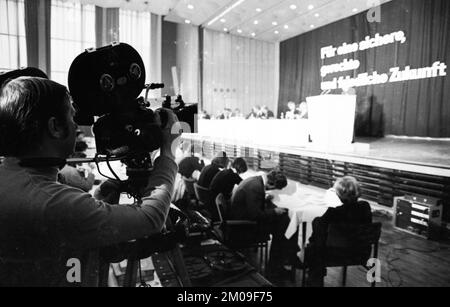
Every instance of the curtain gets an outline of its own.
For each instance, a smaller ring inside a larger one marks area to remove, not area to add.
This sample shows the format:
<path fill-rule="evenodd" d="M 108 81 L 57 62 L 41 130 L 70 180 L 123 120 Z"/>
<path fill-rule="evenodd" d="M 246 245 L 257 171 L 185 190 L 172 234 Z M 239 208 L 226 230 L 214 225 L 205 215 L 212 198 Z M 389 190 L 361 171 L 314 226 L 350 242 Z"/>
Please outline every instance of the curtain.
<path fill-rule="evenodd" d="M 92 5 L 84 5 L 77 3 L 69 2 L 58 0 L 52 0 L 51 29 L 51 79 L 67 86 L 68 71 L 73 60 L 87 48 L 91 48 L 96 46 L 95 28 L 95 7 Z"/>
<path fill-rule="evenodd" d="M 16 69 L 27 65 L 26 39 L 25 36 L 24 11 L 24 0 L 0 0 L 0 55 L 1 53 L 0 62 L 0 71 L 7 71 Z"/>
<path fill-rule="evenodd" d="M 115 41 L 119 41 L 119 8 L 104 8 L 96 6 L 95 9 L 95 25 L 96 47 L 102 47 L 107 45 Z"/>
<path fill-rule="evenodd" d="M 409 65 L 413 68 L 430 67 L 436 60 L 450 65 L 450 0 L 396 0 L 381 5 L 381 23 L 368 23 L 365 12 L 334 23 L 285 41 L 280 44 L 280 73 L 279 112 L 285 112 L 289 101 L 301 102 L 309 96 L 321 94 L 320 82 L 329 81 L 335 76 L 349 75 L 353 77 L 360 73 L 377 71 L 378 73 L 389 72 L 390 67 L 398 67 L 402 69 Z M 366 86 L 356 88 L 357 96 L 357 109 L 355 125 L 355 133 L 359 136 L 371 136 L 398 135 L 428 137 L 450 137 L 450 76 Z M 367 36 L 373 37 L 377 33 L 383 35 L 402 30 L 406 33 L 406 40 L 404 44 L 392 44 L 329 59 L 322 61 L 319 50 L 327 45 L 339 46 L 345 43 L 362 41 Z M 326 76 L 323 80 L 320 75 L 320 67 L 324 64 L 340 63 L 344 58 L 358 60 L 362 63 L 358 70 Z"/>

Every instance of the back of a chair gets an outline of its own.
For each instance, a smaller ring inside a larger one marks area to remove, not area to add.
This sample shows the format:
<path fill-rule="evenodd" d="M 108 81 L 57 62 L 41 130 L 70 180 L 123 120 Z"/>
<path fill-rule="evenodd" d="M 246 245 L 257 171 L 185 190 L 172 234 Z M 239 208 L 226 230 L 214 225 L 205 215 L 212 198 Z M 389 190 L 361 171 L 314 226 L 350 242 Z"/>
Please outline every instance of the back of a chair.
<path fill-rule="evenodd" d="M 381 233 L 381 223 L 372 223 L 370 224 L 330 224 L 328 228 L 326 246 L 333 248 L 352 248 L 365 247 L 373 245 L 378 243 Z"/>
<path fill-rule="evenodd" d="M 207 204 L 211 203 L 212 199 L 212 195 L 210 190 L 207 188 L 201 186 L 196 183 L 194 183 L 193 186 L 194 186 L 195 194 L 198 200 L 206 205 Z"/>
<path fill-rule="evenodd" d="M 374 223 L 372 224 L 359 225 L 345 224 L 330 224 L 328 228 L 325 251 L 326 266 L 337 266 L 365 265 L 371 256 L 373 250 L 375 258 L 377 256 L 378 244 L 381 232 L 381 223 Z"/>
<path fill-rule="evenodd" d="M 219 217 L 220 222 L 223 223 L 225 222 L 226 216 L 226 206 L 227 206 L 225 196 L 221 193 L 220 192 L 217 196 L 215 201 L 217 210 Z"/>

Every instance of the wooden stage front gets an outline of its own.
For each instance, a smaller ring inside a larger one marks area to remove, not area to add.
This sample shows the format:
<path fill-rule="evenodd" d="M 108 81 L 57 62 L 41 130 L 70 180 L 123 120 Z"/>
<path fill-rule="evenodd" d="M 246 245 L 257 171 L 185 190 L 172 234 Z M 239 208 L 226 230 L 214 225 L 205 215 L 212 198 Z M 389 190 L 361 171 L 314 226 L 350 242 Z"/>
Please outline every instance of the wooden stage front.
<path fill-rule="evenodd" d="M 347 175 L 351 175 L 357 178 L 361 184 L 363 198 L 388 208 L 393 206 L 393 198 L 407 194 L 415 194 L 438 198 L 443 201 L 444 209 L 444 222 L 450 223 L 450 140 L 434 140 L 407 138 L 389 137 L 378 139 L 356 139 L 355 143 L 347 148 L 336 150 L 317 148 L 311 145 L 301 147 L 258 143 L 206 136 L 198 134 L 184 134 L 182 139 L 189 143 L 195 145 L 195 151 L 204 157 L 211 158 L 219 151 L 225 151 L 229 157 L 245 157 L 249 166 L 255 170 L 266 170 L 271 168 L 278 167 L 291 179 L 304 184 L 327 188 L 331 187 L 337 178 Z"/>

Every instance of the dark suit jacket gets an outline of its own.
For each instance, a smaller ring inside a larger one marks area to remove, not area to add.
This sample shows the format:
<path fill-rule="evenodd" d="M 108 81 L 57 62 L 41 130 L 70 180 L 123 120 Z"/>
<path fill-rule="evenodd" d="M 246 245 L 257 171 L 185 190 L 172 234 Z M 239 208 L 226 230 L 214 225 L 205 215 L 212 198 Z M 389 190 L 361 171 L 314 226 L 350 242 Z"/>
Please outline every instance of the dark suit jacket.
<path fill-rule="evenodd" d="M 230 210 L 229 214 L 232 219 L 241 220 L 251 220 L 263 222 L 268 220 L 275 215 L 274 209 L 275 205 L 266 205 L 265 196 L 265 188 L 263 180 L 261 176 L 257 176 L 255 177 L 251 177 L 241 182 L 232 198 Z"/>
<path fill-rule="evenodd" d="M 220 170 L 218 166 L 214 164 L 207 165 L 209 166 L 204 167 L 199 177 L 199 179 L 197 183 L 199 185 L 206 188 L 209 188 L 212 181 L 214 177 Z"/>
<path fill-rule="evenodd" d="M 242 178 L 236 173 L 232 169 L 223 170 L 216 174 L 211 183 L 209 187 L 216 197 L 220 192 L 228 199 L 232 198 L 231 197 L 234 186 L 242 182 Z"/>
<path fill-rule="evenodd" d="M 179 166 L 179 170 L 178 172 L 182 175 L 187 178 L 191 178 L 194 171 L 199 170 L 197 171 L 201 171 L 205 166 L 204 162 L 202 161 L 197 157 L 185 157 L 180 161 Z"/>
<path fill-rule="evenodd" d="M 311 243 L 316 243 L 322 245 L 324 245 L 326 241 L 328 226 L 331 224 L 368 224 L 372 223 L 372 215 L 370 205 L 365 201 L 358 201 L 354 203 L 345 204 L 341 206 L 334 208 L 329 208 L 322 217 L 316 218 L 313 222 L 313 233 L 310 240 Z"/>

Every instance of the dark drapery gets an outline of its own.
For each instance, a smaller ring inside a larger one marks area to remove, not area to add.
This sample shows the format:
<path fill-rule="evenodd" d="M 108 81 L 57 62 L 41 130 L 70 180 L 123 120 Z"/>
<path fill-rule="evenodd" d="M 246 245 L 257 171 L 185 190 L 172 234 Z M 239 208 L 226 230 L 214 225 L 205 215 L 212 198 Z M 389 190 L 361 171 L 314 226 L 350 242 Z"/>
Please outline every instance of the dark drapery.
<path fill-rule="evenodd" d="M 391 67 L 405 67 L 418 68 L 431 66 L 436 60 L 450 65 L 450 0 L 394 0 L 381 6 L 381 23 L 368 23 L 366 12 L 345 19 L 280 43 L 280 79 L 279 112 L 286 112 L 288 101 L 300 102 L 310 96 L 319 95 L 321 82 L 320 67 L 324 64 L 340 63 L 346 58 L 358 59 L 361 63 L 359 70 L 327 75 L 323 80 L 330 81 L 333 77 L 350 75 L 355 78 L 359 73 L 368 72 L 388 73 Z M 398 135 L 432 137 L 450 137 L 450 76 L 361 87 L 356 88 L 358 100 L 355 127 L 356 134 L 362 136 Z M 320 55 L 321 48 L 329 45 L 340 46 L 345 42 L 350 43 L 362 41 L 367 36 L 373 37 L 377 33 L 383 35 L 397 31 L 405 31 L 407 41 L 403 44 L 397 43 L 326 59 L 322 62 Z"/>

